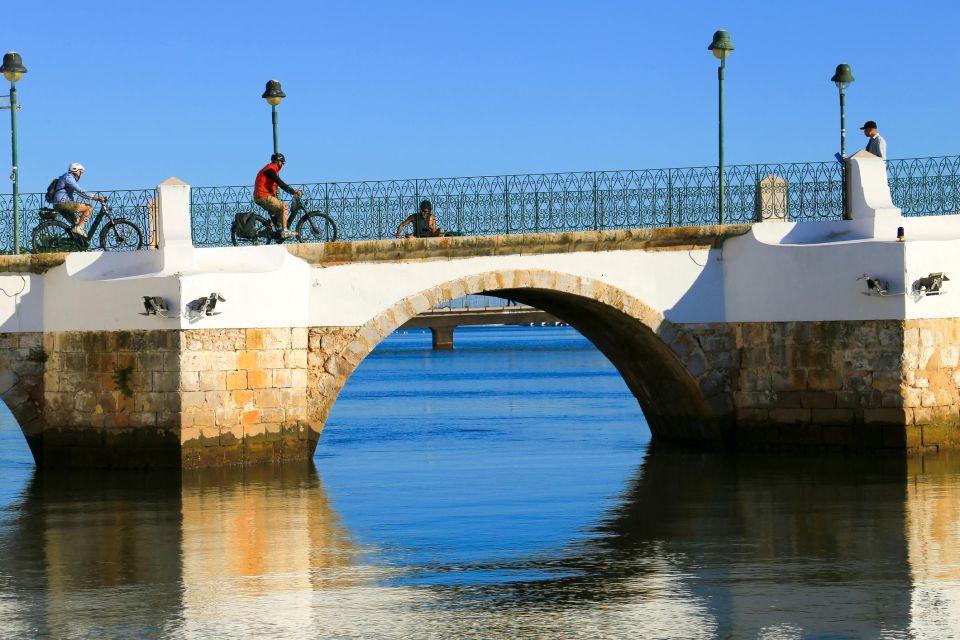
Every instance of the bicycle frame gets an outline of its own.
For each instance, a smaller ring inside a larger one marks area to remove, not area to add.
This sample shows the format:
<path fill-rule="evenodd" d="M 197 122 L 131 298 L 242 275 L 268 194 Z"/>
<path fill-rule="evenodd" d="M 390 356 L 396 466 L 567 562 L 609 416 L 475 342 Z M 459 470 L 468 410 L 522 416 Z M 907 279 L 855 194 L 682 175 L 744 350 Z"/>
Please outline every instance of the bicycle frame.
<path fill-rule="evenodd" d="M 106 207 L 102 202 L 100 208 L 93 220 L 87 233 L 90 238 L 93 238 L 105 216 L 111 223 L 113 219 Z"/>

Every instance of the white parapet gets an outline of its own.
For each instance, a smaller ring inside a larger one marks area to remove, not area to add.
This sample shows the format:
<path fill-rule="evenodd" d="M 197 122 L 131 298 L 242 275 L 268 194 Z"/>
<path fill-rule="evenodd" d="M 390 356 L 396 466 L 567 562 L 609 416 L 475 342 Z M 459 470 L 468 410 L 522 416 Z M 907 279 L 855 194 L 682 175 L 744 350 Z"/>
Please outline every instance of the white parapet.
<path fill-rule="evenodd" d="M 249 248 L 236 247 L 197 249 L 192 245 L 190 211 L 190 186 L 172 177 L 157 187 L 159 247 L 156 251 L 119 252 L 79 252 L 68 255 L 64 263 L 44 274 L 42 326 L 24 330 L 62 331 L 203 328 L 246 328 L 306 326 L 309 308 L 310 266 L 278 245 Z M 156 314 L 146 315 L 144 296 L 159 298 L 166 309 Z M 212 294 L 221 298 L 210 316 L 199 305 Z"/>
<path fill-rule="evenodd" d="M 888 181 L 885 161 L 869 152 L 861 151 L 847 160 L 848 206 L 854 228 L 865 236 L 888 239 L 896 237 L 897 228 L 903 224 L 902 211 L 893 203 Z"/>

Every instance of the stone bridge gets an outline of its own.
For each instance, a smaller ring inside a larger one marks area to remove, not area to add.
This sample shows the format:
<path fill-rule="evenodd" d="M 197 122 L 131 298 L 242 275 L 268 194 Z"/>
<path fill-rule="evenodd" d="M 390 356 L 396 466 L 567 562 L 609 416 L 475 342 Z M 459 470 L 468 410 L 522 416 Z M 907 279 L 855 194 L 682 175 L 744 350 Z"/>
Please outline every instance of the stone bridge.
<path fill-rule="evenodd" d="M 960 297 L 951 295 L 948 277 L 938 290 L 931 273 L 960 274 L 960 215 L 903 219 L 891 201 L 881 160 L 856 157 L 849 163 L 851 220 L 511 236 L 443 238 L 195 250 L 190 241 L 189 186 L 172 179 L 158 187 L 160 249 L 142 252 L 5 256 L 0 263 L 0 335 L 0 395 L 18 420 L 40 467 L 194 467 L 311 458 L 336 395 L 366 355 L 395 329 L 441 303 L 468 294 L 496 295 L 541 309 L 579 329 L 613 363 L 637 399 L 656 439 L 729 447 L 842 447 L 915 451 L 960 445 Z M 147 314 L 144 296 L 160 300 L 159 312 Z"/>

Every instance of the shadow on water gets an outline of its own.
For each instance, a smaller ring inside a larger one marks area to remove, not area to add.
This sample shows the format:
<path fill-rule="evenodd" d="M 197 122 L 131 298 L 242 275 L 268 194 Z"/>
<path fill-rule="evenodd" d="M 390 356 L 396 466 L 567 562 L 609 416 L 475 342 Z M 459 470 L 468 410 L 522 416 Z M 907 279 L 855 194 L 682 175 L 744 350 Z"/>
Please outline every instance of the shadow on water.
<path fill-rule="evenodd" d="M 574 619 L 567 611 L 581 609 L 602 611 L 611 625 L 666 637 L 754 637 L 759 633 L 777 631 L 879 638 L 884 632 L 906 629 L 911 621 L 911 566 L 908 556 L 906 492 L 908 480 L 907 461 L 901 458 L 702 453 L 653 444 L 621 501 L 591 530 L 584 541 L 554 557 L 512 564 L 510 570 L 547 577 L 496 585 L 456 586 L 444 589 L 444 600 L 452 606 L 481 609 L 508 608 L 528 614 L 532 611 Z"/>

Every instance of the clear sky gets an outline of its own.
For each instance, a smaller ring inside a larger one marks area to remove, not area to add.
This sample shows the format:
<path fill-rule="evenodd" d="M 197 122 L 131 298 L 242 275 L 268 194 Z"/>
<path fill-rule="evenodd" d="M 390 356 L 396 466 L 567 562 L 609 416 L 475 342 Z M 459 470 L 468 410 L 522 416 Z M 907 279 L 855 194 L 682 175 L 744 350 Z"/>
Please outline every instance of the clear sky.
<path fill-rule="evenodd" d="M 272 150 L 270 108 L 260 97 L 267 79 L 279 79 L 288 97 L 279 107 L 280 147 L 289 160 L 283 175 L 290 182 L 304 182 L 711 165 L 717 158 L 717 62 L 707 49 L 715 29 L 728 29 L 736 49 L 728 60 L 726 79 L 726 163 L 828 161 L 839 148 L 838 92 L 830 79 L 838 62 L 851 64 L 856 81 L 847 93 L 848 149 L 863 148 L 862 121 L 876 119 L 893 158 L 960 154 L 957 130 L 960 4 L 955 1 L 798 2 L 487 1 L 481 2 L 244 2 L 26 2 L 7 2 L 0 20 L 0 49 L 19 51 L 29 72 L 18 84 L 21 191 L 40 191 L 73 160 L 87 165 L 83 186 L 93 189 L 146 188 L 174 175 L 196 186 L 249 184 Z M 0 112 L 0 167 L 9 166 L 9 111 Z"/>

